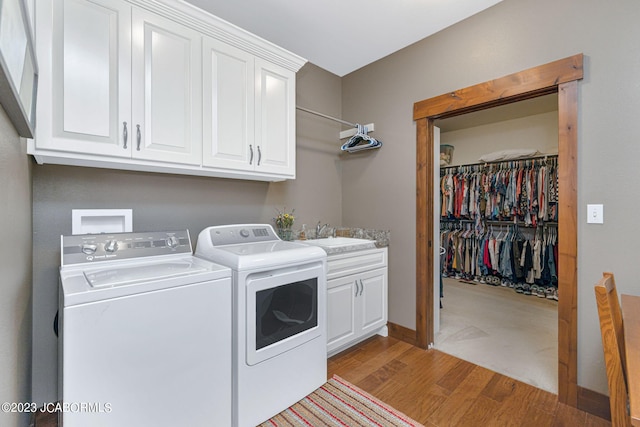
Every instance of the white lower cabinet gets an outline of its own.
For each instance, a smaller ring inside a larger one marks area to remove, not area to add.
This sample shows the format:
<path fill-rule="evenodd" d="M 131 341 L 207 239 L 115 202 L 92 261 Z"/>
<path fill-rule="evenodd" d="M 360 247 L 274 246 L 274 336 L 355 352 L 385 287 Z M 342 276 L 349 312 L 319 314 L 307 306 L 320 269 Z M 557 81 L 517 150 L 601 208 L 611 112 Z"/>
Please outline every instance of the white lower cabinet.
<path fill-rule="evenodd" d="M 327 303 L 328 311 L 328 336 L 327 351 L 330 356 L 351 346 L 375 334 L 386 335 L 387 331 L 386 327 L 388 316 L 387 308 L 388 304 L 388 272 L 386 256 L 387 248 L 382 248 L 337 255 L 329 256 L 328 261 L 329 279 L 327 283 L 328 293 Z M 341 268 L 334 268 L 332 273 L 332 266 Z"/>
<path fill-rule="evenodd" d="M 328 291 L 327 306 L 328 312 L 327 319 L 328 353 L 352 341 L 356 338 L 356 320 L 355 316 L 356 306 L 355 301 L 357 289 L 356 285 L 356 281 L 354 277 L 349 276 L 345 278 L 328 281 Z"/>

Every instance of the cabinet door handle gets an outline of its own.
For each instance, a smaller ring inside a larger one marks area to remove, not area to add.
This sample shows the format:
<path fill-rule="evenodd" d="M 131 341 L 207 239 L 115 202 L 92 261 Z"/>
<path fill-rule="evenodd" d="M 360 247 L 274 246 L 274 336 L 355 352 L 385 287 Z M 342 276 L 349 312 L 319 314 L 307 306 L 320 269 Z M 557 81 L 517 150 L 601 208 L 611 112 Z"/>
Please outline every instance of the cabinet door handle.
<path fill-rule="evenodd" d="M 257 146 L 258 156 L 257 164 L 259 167 L 261 160 L 261 151 L 260 146 Z"/>
<path fill-rule="evenodd" d="M 360 296 L 361 296 L 364 290 L 364 286 L 362 282 L 362 279 L 358 280 L 360 281 Z"/>
<path fill-rule="evenodd" d="M 358 295 L 359 289 L 358 285 L 358 281 L 356 279 L 354 282 L 356 286 L 355 297 L 359 296 Z"/>
<path fill-rule="evenodd" d="M 249 145 L 250 151 L 250 159 L 249 164 L 251 165 L 253 160 L 254 154 L 252 145 L 251 144 Z"/>
<path fill-rule="evenodd" d="M 140 125 L 136 125 L 137 129 L 137 148 L 136 146 L 137 151 L 140 151 L 141 138 L 141 134 Z"/>
<path fill-rule="evenodd" d="M 124 142 L 123 149 L 127 149 L 128 134 L 127 125 L 127 121 L 123 122 L 123 140 Z"/>

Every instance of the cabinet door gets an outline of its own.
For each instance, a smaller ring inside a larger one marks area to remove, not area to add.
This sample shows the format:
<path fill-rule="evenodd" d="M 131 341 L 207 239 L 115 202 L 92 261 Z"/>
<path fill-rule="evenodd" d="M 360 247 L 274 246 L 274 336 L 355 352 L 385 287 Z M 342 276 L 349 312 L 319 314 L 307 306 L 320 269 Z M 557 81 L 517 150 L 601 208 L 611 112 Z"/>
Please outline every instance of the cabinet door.
<path fill-rule="evenodd" d="M 327 338 L 327 350 L 329 352 L 353 340 L 356 336 L 355 299 L 355 295 L 358 290 L 356 286 L 356 279 L 352 276 L 343 278 L 335 279 L 328 282 L 327 299 Z"/>
<path fill-rule="evenodd" d="M 101 0 L 55 0 L 51 2 L 37 1 L 38 59 L 41 67 L 38 103 L 38 130 L 35 143 L 37 149 L 57 150 L 123 157 L 130 157 L 131 67 L 130 6 L 123 1 Z M 129 139 L 125 145 L 125 121 Z"/>
<path fill-rule="evenodd" d="M 133 135 L 132 158 L 200 165 L 202 156 L 201 109 L 201 38 L 197 32 L 147 11 L 135 8 L 132 12 L 132 85 L 133 125 L 131 131 Z"/>
<path fill-rule="evenodd" d="M 356 302 L 360 307 L 361 314 L 359 327 L 362 334 L 366 334 L 383 326 L 387 323 L 387 268 L 383 268 L 359 275 L 358 278 L 360 284 L 361 290 L 357 298 Z"/>
<path fill-rule="evenodd" d="M 254 56 L 248 53 L 209 37 L 204 37 L 203 45 L 203 165 L 207 166 L 240 170 L 253 170 L 257 157 L 254 139 Z"/>
<path fill-rule="evenodd" d="M 260 59 L 256 57 L 256 171 L 286 175 L 292 178 L 295 177 L 295 73 Z"/>

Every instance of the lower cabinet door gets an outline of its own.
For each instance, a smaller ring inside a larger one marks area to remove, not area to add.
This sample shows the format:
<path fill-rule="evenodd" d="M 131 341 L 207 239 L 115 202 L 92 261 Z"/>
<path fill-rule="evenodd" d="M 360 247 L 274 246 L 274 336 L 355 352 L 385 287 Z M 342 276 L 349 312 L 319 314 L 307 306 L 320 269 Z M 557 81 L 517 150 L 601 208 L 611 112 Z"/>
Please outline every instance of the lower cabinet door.
<path fill-rule="evenodd" d="M 360 310 L 360 323 L 358 326 L 360 330 L 360 334 L 364 335 L 386 325 L 387 321 L 387 268 L 382 268 L 370 272 L 359 274 L 358 279 L 361 290 L 358 294 L 356 302 L 359 306 Z"/>
<path fill-rule="evenodd" d="M 327 309 L 328 310 L 327 323 L 328 330 L 327 337 L 327 350 L 330 352 L 340 347 L 356 338 L 356 330 L 355 305 L 356 292 L 360 290 L 356 285 L 356 280 L 354 276 L 347 276 L 347 277 L 330 280 L 327 284 L 328 288 Z"/>
<path fill-rule="evenodd" d="M 355 344 L 360 338 L 373 333 L 387 323 L 387 267 L 330 280 L 327 282 L 328 290 L 327 306 L 328 310 L 328 342 L 327 351 L 331 354 L 335 349 L 345 348 L 350 344 Z"/>

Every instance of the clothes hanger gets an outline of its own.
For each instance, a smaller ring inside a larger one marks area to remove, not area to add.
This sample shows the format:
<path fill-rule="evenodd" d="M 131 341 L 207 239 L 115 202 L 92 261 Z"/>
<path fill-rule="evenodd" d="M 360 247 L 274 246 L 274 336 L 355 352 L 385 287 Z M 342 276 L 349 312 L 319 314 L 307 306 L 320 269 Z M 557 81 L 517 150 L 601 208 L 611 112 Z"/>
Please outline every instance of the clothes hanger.
<path fill-rule="evenodd" d="M 382 142 L 375 139 L 371 137 L 367 134 L 368 130 L 367 127 L 356 123 L 357 132 L 346 143 L 342 145 L 341 150 L 349 152 L 354 152 L 369 149 L 378 148 L 382 146 Z"/>

